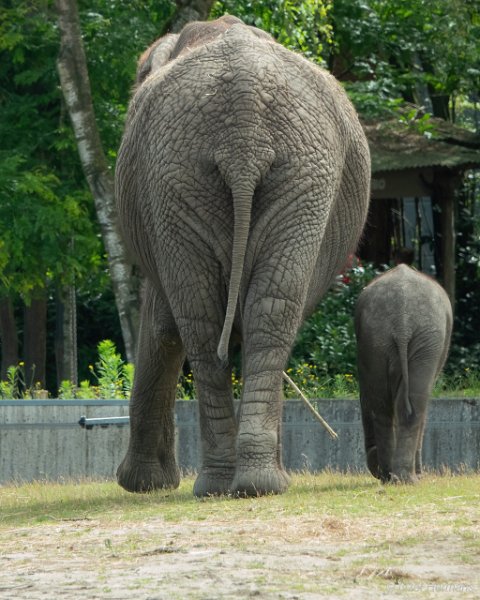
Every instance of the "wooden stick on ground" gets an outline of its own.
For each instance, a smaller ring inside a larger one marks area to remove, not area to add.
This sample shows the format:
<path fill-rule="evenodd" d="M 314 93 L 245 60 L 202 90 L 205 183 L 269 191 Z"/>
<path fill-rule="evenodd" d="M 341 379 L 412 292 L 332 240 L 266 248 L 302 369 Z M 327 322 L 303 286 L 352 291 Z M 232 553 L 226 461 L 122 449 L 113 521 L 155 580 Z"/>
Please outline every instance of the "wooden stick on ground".
<path fill-rule="evenodd" d="M 329 434 L 333 439 L 338 439 L 338 434 L 332 429 L 306 397 L 298 387 L 293 381 L 287 374 L 286 372 L 283 372 L 283 377 L 285 381 L 289 384 L 300 397 L 304 402 L 313 414 L 318 421 L 322 424 Z"/>

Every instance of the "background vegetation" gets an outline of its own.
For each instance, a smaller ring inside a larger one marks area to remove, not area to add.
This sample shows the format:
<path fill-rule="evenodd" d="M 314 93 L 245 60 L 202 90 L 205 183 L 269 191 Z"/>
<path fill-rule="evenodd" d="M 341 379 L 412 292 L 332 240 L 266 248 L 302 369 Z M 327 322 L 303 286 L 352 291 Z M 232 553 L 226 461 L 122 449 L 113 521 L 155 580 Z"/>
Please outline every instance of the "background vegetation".
<path fill-rule="evenodd" d="M 13 307 L 18 348 L 16 364 L 26 358 L 32 335 L 27 326 L 27 311 L 38 302 L 45 303 L 46 335 L 46 373 L 40 384 L 54 393 L 68 394 L 58 377 L 54 358 L 61 300 L 68 288 L 76 287 L 79 381 L 88 381 L 84 388 L 99 387 L 98 371 L 89 367 L 98 361 L 98 344 L 110 339 L 124 362 L 124 349 L 102 241 L 91 196 L 82 173 L 75 141 L 62 99 L 56 67 L 59 45 L 56 8 L 51 0 L 5 0 L 0 17 L 0 305 Z M 424 123 L 431 114 L 479 132 L 480 54 L 480 19 L 474 0 L 404 0 L 308 0 L 294 3 L 287 0 L 221 0 L 213 4 L 211 17 L 228 12 L 270 32 L 282 43 L 329 69 L 342 81 L 362 116 L 394 115 L 408 102 L 416 106 L 412 118 Z M 105 152 L 113 171 L 137 59 L 142 50 L 166 30 L 179 6 L 190 4 L 165 0 L 79 0 L 78 4 L 97 122 Z M 350 390 L 355 378 L 355 350 L 351 317 L 355 298 L 362 286 L 375 274 L 375 268 L 368 265 L 354 272 L 348 284 L 338 283 L 300 334 L 289 366 L 298 378 L 326 386 L 333 384 Z M 454 337 L 446 378 L 458 382 L 480 370 L 480 224 L 478 175 L 468 172 L 457 205 L 457 314 Z M 35 373 L 26 373 L 26 385 L 35 387 Z M 185 392 L 190 384 L 187 371 L 181 385 Z M 3 338 L 1 351 L 5 355 L 6 342 Z"/>

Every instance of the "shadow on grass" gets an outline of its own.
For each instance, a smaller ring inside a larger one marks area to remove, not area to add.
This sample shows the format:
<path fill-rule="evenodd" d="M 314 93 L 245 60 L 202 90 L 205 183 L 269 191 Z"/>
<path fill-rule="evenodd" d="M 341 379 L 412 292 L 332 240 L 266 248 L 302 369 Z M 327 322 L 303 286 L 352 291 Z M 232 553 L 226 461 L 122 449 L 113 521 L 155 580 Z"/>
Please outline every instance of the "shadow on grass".
<path fill-rule="evenodd" d="M 384 486 L 365 472 L 322 471 L 314 474 L 306 472 L 292 472 L 292 485 L 285 495 L 259 498 L 241 499 L 229 496 L 224 496 L 198 499 L 193 496 L 194 475 L 190 474 L 183 477 L 179 488 L 174 490 L 159 490 L 144 494 L 135 494 L 125 491 L 114 481 L 66 481 L 62 483 L 46 481 L 0 487 L 0 527 L 19 527 L 50 523 L 78 521 L 82 526 L 95 521 L 117 520 L 118 524 L 139 519 L 161 518 L 168 521 L 201 520 L 221 512 L 237 511 L 233 503 L 242 503 L 260 499 L 262 507 L 268 511 L 291 506 L 293 497 L 304 496 L 306 503 L 312 496 L 316 501 L 340 494 L 353 495 L 375 493 Z"/>
<path fill-rule="evenodd" d="M 162 513 L 166 508 L 177 513 L 179 508 L 188 508 L 188 512 L 194 509 L 196 501 L 192 493 L 193 481 L 182 483 L 178 490 L 158 490 L 143 494 L 133 494 L 124 490 L 114 482 L 72 481 L 61 483 L 44 481 L 38 482 L 0 487 L 0 526 L 20 526 L 69 521 L 86 522 L 117 515 L 119 520 L 128 519 L 128 515 L 144 513 L 149 516 Z"/>

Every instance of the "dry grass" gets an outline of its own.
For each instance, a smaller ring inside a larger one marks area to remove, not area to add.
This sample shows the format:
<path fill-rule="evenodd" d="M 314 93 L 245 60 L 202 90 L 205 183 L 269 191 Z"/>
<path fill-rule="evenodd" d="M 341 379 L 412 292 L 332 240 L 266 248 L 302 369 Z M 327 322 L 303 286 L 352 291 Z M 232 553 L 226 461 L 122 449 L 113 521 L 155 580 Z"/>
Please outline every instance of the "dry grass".
<path fill-rule="evenodd" d="M 130 598 L 134 589 L 136 598 L 240 598 L 256 595 L 262 598 L 393 597 L 452 598 L 478 598 L 480 594 L 480 475 L 428 475 L 416 486 L 382 486 L 369 476 L 326 472 L 318 475 L 294 475 L 292 486 L 286 495 L 240 500 L 220 497 L 197 501 L 191 494 L 193 478 L 184 479 L 179 490 L 139 496 L 128 494 L 111 481 L 56 484 L 37 483 L 0 488 L 0 567 L 2 571 L 0 597 L 43 598 L 51 589 L 70 598 Z M 86 578 L 85 569 L 93 574 Z"/>

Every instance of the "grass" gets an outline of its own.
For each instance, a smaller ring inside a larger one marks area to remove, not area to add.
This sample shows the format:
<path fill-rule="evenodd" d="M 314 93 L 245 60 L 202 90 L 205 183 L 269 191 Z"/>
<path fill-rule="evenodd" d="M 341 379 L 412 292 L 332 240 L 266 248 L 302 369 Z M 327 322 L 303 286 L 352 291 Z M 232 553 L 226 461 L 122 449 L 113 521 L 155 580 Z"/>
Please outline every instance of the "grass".
<path fill-rule="evenodd" d="M 185 477 L 177 490 L 135 495 L 123 491 L 114 481 L 93 482 L 35 483 L 0 486 L 0 563 L 5 556 L 3 577 L 18 564 L 29 574 L 42 570 L 46 554 L 57 579 L 68 578 L 68 586 L 76 584 L 76 572 L 83 585 L 90 585 L 90 597 L 126 597 L 134 590 L 139 598 L 151 597 L 151 590 L 162 588 L 163 597 L 202 599 L 258 596 L 263 598 L 310 597 L 378 597 L 386 591 L 411 598 L 451 598 L 452 589 L 461 591 L 462 599 L 479 598 L 480 581 L 477 567 L 480 561 L 480 474 L 428 474 L 415 486 L 383 486 L 367 474 L 325 472 L 318 474 L 293 474 L 291 487 L 284 495 L 246 499 L 218 498 L 196 499 L 192 496 L 193 476 Z M 8 581 L 13 585 L 32 585 L 32 574 L 19 577 L 16 571 Z M 94 571 L 87 583 L 82 579 L 85 569 Z M 246 582 L 237 596 L 232 591 L 239 582 Z"/>
<path fill-rule="evenodd" d="M 451 475 L 427 474 L 417 486 L 383 486 L 367 474 L 345 474 L 327 471 L 317 475 L 307 474 L 294 474 L 292 487 L 285 495 L 239 500 L 226 497 L 197 499 L 192 496 L 193 477 L 185 477 L 177 490 L 155 492 L 143 495 L 128 494 L 114 482 L 96 482 L 92 481 L 57 483 L 36 482 L 25 484 L 14 484 L 0 487 L 0 528 L 15 526 L 30 526 L 63 520 L 99 519 L 106 522 L 115 514 L 115 521 L 133 522 L 161 515 L 163 520 L 174 523 L 188 520 L 199 521 L 206 520 L 220 513 L 226 519 L 245 518 L 250 513 L 267 521 L 283 517 L 305 515 L 336 519 L 346 518 L 353 523 L 358 518 L 387 518 L 393 514 L 397 517 L 404 516 L 407 523 L 416 514 L 421 513 L 423 522 L 434 519 L 455 528 L 467 527 L 470 522 L 470 509 L 480 507 L 480 474 Z M 329 526 L 335 527 L 334 519 Z"/>

